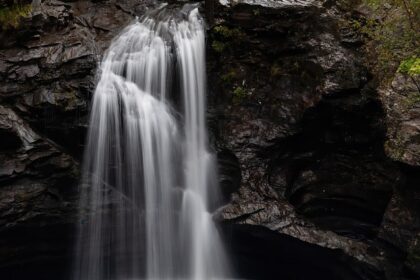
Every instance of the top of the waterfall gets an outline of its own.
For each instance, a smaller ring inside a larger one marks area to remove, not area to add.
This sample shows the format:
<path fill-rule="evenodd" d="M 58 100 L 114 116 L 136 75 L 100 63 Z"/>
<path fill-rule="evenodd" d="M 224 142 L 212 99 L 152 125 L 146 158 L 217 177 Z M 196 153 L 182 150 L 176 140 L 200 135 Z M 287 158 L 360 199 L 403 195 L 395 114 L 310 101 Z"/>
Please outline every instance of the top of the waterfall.
<path fill-rule="evenodd" d="M 224 5 L 225 6 L 234 6 L 238 4 L 244 4 L 260 6 L 270 8 L 276 8 L 299 7 L 305 7 L 318 6 L 322 3 L 321 2 L 320 0 L 219 0 L 220 4 Z"/>

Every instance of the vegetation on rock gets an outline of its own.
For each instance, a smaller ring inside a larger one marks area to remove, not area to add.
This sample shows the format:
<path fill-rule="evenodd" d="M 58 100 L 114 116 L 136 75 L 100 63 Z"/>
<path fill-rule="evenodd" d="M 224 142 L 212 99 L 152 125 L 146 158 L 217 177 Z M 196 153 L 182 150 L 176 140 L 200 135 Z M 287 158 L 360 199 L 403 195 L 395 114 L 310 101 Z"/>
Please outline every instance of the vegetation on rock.
<path fill-rule="evenodd" d="M 234 103 L 239 103 L 248 95 L 249 95 L 245 89 L 245 88 L 241 86 L 237 86 L 233 91 L 233 99 Z"/>
<path fill-rule="evenodd" d="M 212 47 L 214 51 L 218 53 L 222 53 L 224 50 L 226 46 L 224 43 L 216 40 L 212 42 Z"/>
<path fill-rule="evenodd" d="M 368 11 L 366 19 L 353 21 L 353 26 L 366 36 L 372 40 L 367 44 L 368 51 L 378 58 L 372 62 L 373 70 L 383 79 L 386 79 L 392 76 L 398 68 L 403 73 L 412 75 L 419 72 L 420 59 L 417 57 L 420 53 L 420 1 L 416 0 L 362 0 L 363 5 Z"/>
<path fill-rule="evenodd" d="M 218 25 L 212 28 L 211 35 L 212 41 L 211 46 L 213 50 L 217 53 L 221 53 L 231 46 L 242 41 L 244 39 L 245 35 L 239 28 L 231 28 L 227 26 L 223 25 Z"/>
<path fill-rule="evenodd" d="M 235 39 L 239 39 L 244 37 L 244 35 L 242 31 L 237 28 L 230 28 L 226 26 L 223 25 L 219 25 L 214 27 L 214 32 L 222 37 L 226 38 L 227 39 L 231 38 Z"/>
<path fill-rule="evenodd" d="M 22 18 L 27 17 L 29 16 L 32 11 L 32 5 L 30 4 L 21 5 L 19 4 L 15 4 L 9 7 L 1 8 L 0 9 L 0 25 L 1 29 L 5 30 L 7 29 L 14 28 L 18 28 Z"/>
<path fill-rule="evenodd" d="M 410 58 L 409 58 L 402 61 L 399 67 L 398 71 L 401 73 L 407 74 L 412 76 L 420 74 L 420 58 L 419 58 L 415 56 Z"/>

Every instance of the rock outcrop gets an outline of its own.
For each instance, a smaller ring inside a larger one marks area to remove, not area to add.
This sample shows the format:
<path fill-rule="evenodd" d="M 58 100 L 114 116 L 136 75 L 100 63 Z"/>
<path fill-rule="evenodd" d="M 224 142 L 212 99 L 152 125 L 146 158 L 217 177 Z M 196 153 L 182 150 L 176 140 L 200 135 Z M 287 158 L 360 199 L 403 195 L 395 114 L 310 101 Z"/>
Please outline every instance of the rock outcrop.
<path fill-rule="evenodd" d="M 232 194 L 232 201 L 220 211 L 220 218 L 227 223 L 255 225 L 263 225 L 273 230 L 319 246 L 340 250 L 374 268 L 379 278 L 394 279 L 409 277 L 415 268 L 407 263 L 411 257 L 406 255 L 418 241 L 415 228 L 399 230 L 402 225 L 417 227 L 418 222 L 413 220 L 419 216 L 411 206 L 405 208 L 411 216 L 402 218 L 405 202 L 395 202 L 400 198 L 397 194 L 411 175 L 384 152 L 384 144 L 388 128 L 385 121 L 387 113 L 372 81 L 371 75 L 363 65 L 362 38 L 345 23 L 345 18 L 359 15 L 343 15 L 340 8 L 328 2 L 312 1 L 298 1 L 293 5 L 287 1 L 279 1 L 274 5 L 269 1 L 221 1 L 210 32 L 209 53 L 209 69 L 215 118 L 219 121 L 213 125 L 217 145 L 224 151 L 229 150 L 237 157 L 242 179 L 239 190 Z M 410 238 L 405 247 L 395 246 L 394 242 L 404 240 L 403 233 L 409 233 Z"/>
<path fill-rule="evenodd" d="M 387 120 L 388 136 L 385 145 L 385 151 L 389 157 L 397 161 L 413 166 L 420 166 L 420 103 L 420 75 L 412 75 L 397 73 L 392 82 L 387 88 L 381 89 L 381 96 L 387 115 Z"/>
<path fill-rule="evenodd" d="M 419 181 L 420 177 L 420 96 L 420 76 L 396 73 L 391 84 L 382 87 L 379 92 L 386 114 L 387 132 L 387 136 L 385 144 L 385 151 L 388 156 L 400 164 L 405 175 L 403 184 L 396 189 L 385 213 L 380 235 L 385 240 L 407 254 L 405 264 L 417 274 L 415 275 L 420 275 L 420 189 Z"/>

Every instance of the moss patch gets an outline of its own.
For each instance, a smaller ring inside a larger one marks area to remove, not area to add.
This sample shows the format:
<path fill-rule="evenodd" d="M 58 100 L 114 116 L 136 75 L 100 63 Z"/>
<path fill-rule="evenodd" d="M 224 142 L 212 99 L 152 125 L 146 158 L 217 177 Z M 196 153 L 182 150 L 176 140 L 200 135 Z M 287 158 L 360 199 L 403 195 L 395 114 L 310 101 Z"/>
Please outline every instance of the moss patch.
<path fill-rule="evenodd" d="M 410 75 L 410 76 L 419 75 L 420 73 L 420 58 L 419 58 L 415 56 L 410 58 L 409 58 L 402 61 L 398 69 L 398 72 Z"/>
<path fill-rule="evenodd" d="M 222 25 L 217 25 L 219 26 L 215 26 L 213 30 L 215 34 L 219 35 L 224 38 L 229 39 L 240 39 L 244 37 L 245 36 L 243 32 L 240 29 L 236 28 L 230 28 L 226 26 Z"/>
<path fill-rule="evenodd" d="M 216 40 L 212 42 L 212 46 L 211 44 L 213 50 L 218 53 L 222 53 L 225 50 L 226 46 L 224 43 Z"/>
<path fill-rule="evenodd" d="M 246 36 L 246 34 L 239 29 L 241 28 L 231 28 L 225 25 L 217 25 L 211 29 L 210 36 L 211 47 L 213 51 L 220 54 L 224 52 L 229 49 L 231 49 L 236 46 L 243 43 Z"/>
<path fill-rule="evenodd" d="M 236 79 L 237 75 L 236 71 L 234 69 L 230 69 L 227 73 L 221 76 L 222 81 L 229 84 L 232 83 Z"/>
<path fill-rule="evenodd" d="M 32 6 L 31 4 L 21 5 L 15 4 L 10 7 L 2 8 L 0 8 L 0 25 L 3 30 L 6 30 L 11 28 L 15 28 L 19 27 L 20 22 L 22 18 L 28 17 L 31 14 L 32 10 Z"/>
<path fill-rule="evenodd" d="M 420 62 L 417 57 L 420 51 L 420 16 L 420 1 L 416 0 L 399 1 L 391 0 L 362 0 L 363 7 L 366 11 L 366 17 L 356 18 L 352 23 L 354 29 L 359 31 L 364 38 L 368 38 L 365 45 L 367 57 L 367 61 L 372 68 L 374 73 L 385 85 L 391 81 L 397 69 L 402 73 L 413 75 L 420 72 Z"/>
<path fill-rule="evenodd" d="M 233 100 L 234 104 L 238 104 L 242 102 L 246 97 L 250 95 L 250 93 L 242 86 L 239 86 L 235 87 L 232 93 L 233 95 Z"/>

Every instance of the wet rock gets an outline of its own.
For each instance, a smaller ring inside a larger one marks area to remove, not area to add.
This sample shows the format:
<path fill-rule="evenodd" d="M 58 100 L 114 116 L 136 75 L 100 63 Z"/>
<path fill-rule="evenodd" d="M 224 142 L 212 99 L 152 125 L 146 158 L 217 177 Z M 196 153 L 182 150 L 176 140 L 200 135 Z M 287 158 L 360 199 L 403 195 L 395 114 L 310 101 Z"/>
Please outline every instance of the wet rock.
<path fill-rule="evenodd" d="M 394 246 L 404 260 L 404 268 L 419 277 L 420 276 L 418 262 L 419 256 L 420 228 L 420 190 L 419 186 L 420 174 L 418 167 L 403 165 L 402 168 L 404 176 L 400 185 L 394 192 L 391 200 L 385 212 L 379 233 L 379 237 Z"/>
<path fill-rule="evenodd" d="M 78 175 L 78 165 L 71 157 L 60 151 L 57 146 L 39 135 L 20 117 L 11 108 L 0 105 L 0 135 L 2 139 L 0 154 L 0 233 L 3 237 L 2 250 L 0 254 L 0 259 L 3 265 L 10 264 L 19 260 L 24 260 L 29 255 L 36 255 L 35 251 L 31 251 L 30 246 L 25 249 L 19 249 L 25 242 L 23 238 L 13 239 L 17 236 L 7 236 L 10 232 L 22 226 L 30 227 L 35 231 L 37 227 L 41 227 L 56 224 L 64 224 L 74 222 L 76 194 L 74 188 L 76 184 Z"/>
<path fill-rule="evenodd" d="M 323 7 L 304 1 L 284 5 L 283 1 L 278 1 L 275 8 L 267 8 L 266 3 L 240 1 L 230 4 L 230 9 L 219 5 L 209 37 L 209 67 L 211 91 L 210 103 L 218 114 L 218 125 L 213 125 L 220 146 L 229 149 L 238 159 L 241 175 L 240 189 L 232 194 L 231 201 L 218 212 L 218 219 L 229 223 L 265 226 L 273 230 L 319 246 L 338 250 L 374 267 L 384 275 L 378 278 L 396 279 L 407 273 L 403 270 L 405 260 L 404 256 L 395 252 L 394 247 L 381 242 L 382 220 L 396 187 L 400 187 L 405 176 L 397 165 L 387 158 L 383 151 L 383 144 L 386 131 L 383 120 L 385 116 L 382 105 L 369 81 L 370 76 L 361 60 L 360 39 L 350 30 L 345 30 L 341 22 L 342 18 L 333 6 Z"/>
<path fill-rule="evenodd" d="M 340 251 L 327 249 L 316 245 L 309 244 L 285 234 L 280 234 L 276 232 L 260 226 L 240 225 L 223 225 L 222 229 L 227 237 L 227 247 L 232 256 L 233 267 L 241 278 L 248 279 L 265 279 L 270 280 L 281 271 L 282 277 L 289 279 L 306 279 L 310 278 L 319 279 L 383 279 L 383 275 L 371 266 L 347 256 Z"/>
<path fill-rule="evenodd" d="M 22 143 L 17 133 L 14 132 L 6 129 L 0 129 L 0 137 L 2 140 L 2 144 L 0 148 L 0 149 L 5 151 L 12 150 L 12 151 L 17 149 L 18 148 L 22 145 Z"/>
<path fill-rule="evenodd" d="M 414 76 L 410 76 L 397 73 L 390 86 L 380 91 L 382 101 L 383 101 L 387 116 L 387 128 L 388 126 L 387 141 L 385 144 L 385 150 L 388 156 L 395 160 L 414 166 L 420 166 L 420 91 L 419 87 L 420 83 L 420 75 Z"/>
<path fill-rule="evenodd" d="M 232 194 L 238 190 L 240 186 L 241 180 L 241 173 L 238 160 L 234 154 L 225 148 L 224 150 L 218 152 L 217 156 L 219 171 L 219 181 L 223 196 L 225 201 L 229 201 Z"/>
<path fill-rule="evenodd" d="M 64 2 L 51 0 L 33 3 L 30 18 L 19 27 L 18 32 L 32 32 L 32 36 L 25 36 L 23 41 L 16 35 L 1 34 L 9 37 L 10 44 L 14 48 L 6 47 L 0 49 L 0 98 L 7 98 L 14 106 L 25 121 L 62 146 L 74 155 L 80 158 L 83 150 L 89 102 L 95 83 L 95 73 L 98 61 L 112 38 L 127 24 L 135 17 L 116 7 L 115 2 L 98 3 L 94 2 Z M 133 8 L 146 5 L 132 1 L 124 4 Z"/>
<path fill-rule="evenodd" d="M 408 255 L 406 263 L 407 267 L 413 271 L 417 276 L 420 276 L 420 245 L 419 247 L 420 241 L 420 234 L 418 233 L 417 232 L 417 236 L 413 239 L 410 247 L 408 251 Z"/>

